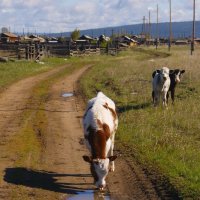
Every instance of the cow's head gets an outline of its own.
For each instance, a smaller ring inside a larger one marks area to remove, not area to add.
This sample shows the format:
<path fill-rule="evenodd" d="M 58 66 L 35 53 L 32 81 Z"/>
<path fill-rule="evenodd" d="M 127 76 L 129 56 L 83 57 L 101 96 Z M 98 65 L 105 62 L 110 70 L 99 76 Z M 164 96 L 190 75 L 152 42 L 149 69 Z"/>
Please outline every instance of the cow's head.
<path fill-rule="evenodd" d="M 90 163 L 91 167 L 91 172 L 93 176 L 95 181 L 95 185 L 101 190 L 103 190 L 106 185 L 106 181 L 105 181 L 107 174 L 108 176 L 109 169 L 109 165 L 110 161 L 114 161 L 117 157 L 118 156 L 111 156 L 107 158 L 103 159 L 96 158 L 94 159 L 91 157 L 87 156 L 83 156 L 83 158 L 86 162 Z"/>
<path fill-rule="evenodd" d="M 176 69 L 174 70 L 170 70 L 170 76 L 172 76 L 175 82 L 178 83 L 180 82 L 182 74 L 185 73 L 185 70 Z"/>
<path fill-rule="evenodd" d="M 167 78 L 169 77 L 169 69 L 166 67 L 164 67 L 160 70 L 160 74 L 162 78 L 164 81 L 168 79 Z"/>

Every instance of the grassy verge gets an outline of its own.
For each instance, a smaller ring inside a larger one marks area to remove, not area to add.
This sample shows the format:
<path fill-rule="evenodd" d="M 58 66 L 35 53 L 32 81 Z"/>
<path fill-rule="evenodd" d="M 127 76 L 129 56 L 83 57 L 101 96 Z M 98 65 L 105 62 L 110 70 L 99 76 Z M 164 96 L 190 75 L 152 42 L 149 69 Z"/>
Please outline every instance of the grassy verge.
<path fill-rule="evenodd" d="M 0 91 L 8 85 L 16 81 L 26 77 L 28 76 L 35 75 L 39 73 L 47 71 L 53 68 L 58 66 L 70 62 L 67 60 L 62 59 L 64 58 L 55 58 L 51 57 L 53 58 L 47 58 L 43 60 L 44 64 L 40 64 L 35 62 L 27 61 L 20 61 L 4 63 L 0 63 Z"/>
<path fill-rule="evenodd" d="M 81 83 L 82 90 L 88 99 L 93 97 L 97 90 L 101 90 L 116 102 L 119 112 L 119 128 L 117 134 L 117 139 L 122 148 L 125 146 L 131 149 L 131 154 L 141 163 L 147 168 L 154 169 L 165 176 L 174 187 L 178 191 L 180 198 L 187 198 L 198 199 L 200 196 L 200 138 L 200 128 L 199 124 L 200 112 L 200 106 L 199 102 L 200 92 L 200 82 L 199 78 L 200 74 L 199 70 L 200 66 L 198 55 L 200 49 L 196 49 L 195 55 L 190 56 L 189 51 L 181 48 L 182 47 L 173 48 L 170 53 L 161 49 L 157 51 L 150 48 L 146 49 L 137 49 L 125 52 L 116 57 L 108 57 L 101 60 L 86 76 L 82 78 Z M 179 68 L 187 70 L 182 82 L 177 88 L 175 106 L 170 105 L 168 110 L 165 110 L 160 107 L 156 109 L 152 107 L 151 92 L 151 75 L 153 70 L 161 68 L 162 66 L 166 66 L 172 69 Z"/>

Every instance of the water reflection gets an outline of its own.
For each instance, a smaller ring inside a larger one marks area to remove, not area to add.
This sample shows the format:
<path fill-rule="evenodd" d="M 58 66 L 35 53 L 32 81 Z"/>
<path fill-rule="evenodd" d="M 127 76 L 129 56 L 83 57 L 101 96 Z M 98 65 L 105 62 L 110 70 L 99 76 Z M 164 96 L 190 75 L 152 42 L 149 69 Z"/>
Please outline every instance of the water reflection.
<path fill-rule="evenodd" d="M 103 192 L 91 190 L 85 190 L 84 192 L 80 192 L 76 194 L 78 195 L 75 195 L 66 199 L 67 200 L 111 200 L 110 196 L 107 192 Z"/>
<path fill-rule="evenodd" d="M 66 97 L 64 98 L 69 97 L 70 97 L 74 95 L 73 93 L 69 92 L 65 93 L 64 94 L 63 92 L 62 97 Z"/>

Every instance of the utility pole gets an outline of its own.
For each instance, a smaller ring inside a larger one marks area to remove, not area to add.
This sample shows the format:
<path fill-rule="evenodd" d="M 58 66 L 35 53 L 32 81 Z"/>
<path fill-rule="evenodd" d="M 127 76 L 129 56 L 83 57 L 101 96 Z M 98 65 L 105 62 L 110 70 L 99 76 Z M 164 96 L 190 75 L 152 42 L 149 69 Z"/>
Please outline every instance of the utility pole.
<path fill-rule="evenodd" d="M 151 37 L 151 10 L 149 8 L 149 40 Z"/>
<path fill-rule="evenodd" d="M 93 30 L 92 28 L 91 35 L 92 33 L 92 38 L 94 38 Z"/>
<path fill-rule="evenodd" d="M 156 33 L 156 38 L 157 36 L 156 41 L 156 50 L 158 48 L 159 36 L 159 32 L 158 23 L 159 19 L 158 18 L 159 18 L 158 13 L 158 5 L 157 3 L 157 20 Z"/>
<path fill-rule="evenodd" d="M 172 30 L 171 17 L 171 0 L 169 0 L 169 10 L 170 14 L 169 12 L 170 17 L 169 30 L 169 38 L 168 49 L 170 52 L 171 44 L 172 34 Z"/>
<path fill-rule="evenodd" d="M 145 19 L 146 21 L 145 16 L 143 16 L 143 20 L 142 33 L 144 35 L 146 35 L 146 28 L 145 25 L 146 27 L 145 23 Z"/>
<path fill-rule="evenodd" d="M 195 31 L 195 0 L 193 0 L 193 22 L 192 33 L 191 46 L 191 56 L 194 50 L 194 45 Z"/>
<path fill-rule="evenodd" d="M 144 39 L 144 43 L 148 42 L 146 41 L 147 39 L 147 30 L 146 21 L 146 17 L 144 15 L 143 19 L 144 29 L 144 34 L 143 35 Z"/>
<path fill-rule="evenodd" d="M 113 40 L 114 34 L 114 29 L 112 27 L 111 33 L 112 31 L 112 35 L 111 36 Z"/>

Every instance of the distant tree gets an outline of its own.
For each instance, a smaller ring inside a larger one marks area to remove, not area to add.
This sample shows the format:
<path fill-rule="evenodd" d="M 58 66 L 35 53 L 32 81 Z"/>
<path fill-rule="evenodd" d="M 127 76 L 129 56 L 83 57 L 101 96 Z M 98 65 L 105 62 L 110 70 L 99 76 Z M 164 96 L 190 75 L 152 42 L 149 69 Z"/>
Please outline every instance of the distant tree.
<path fill-rule="evenodd" d="M 9 32 L 8 28 L 6 27 L 2 27 L 1 30 L 2 34 L 3 33 Z"/>
<path fill-rule="evenodd" d="M 59 37 L 58 40 L 59 43 L 63 43 L 66 42 L 66 38 L 64 37 Z"/>
<path fill-rule="evenodd" d="M 80 36 L 80 30 L 79 30 L 76 28 L 71 34 L 72 41 L 73 40 L 77 40 Z"/>

